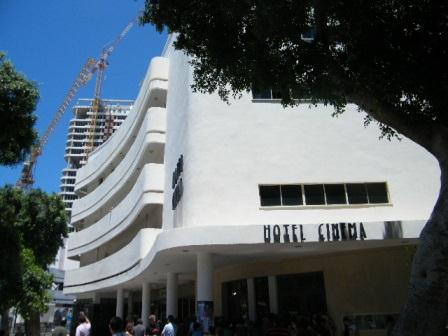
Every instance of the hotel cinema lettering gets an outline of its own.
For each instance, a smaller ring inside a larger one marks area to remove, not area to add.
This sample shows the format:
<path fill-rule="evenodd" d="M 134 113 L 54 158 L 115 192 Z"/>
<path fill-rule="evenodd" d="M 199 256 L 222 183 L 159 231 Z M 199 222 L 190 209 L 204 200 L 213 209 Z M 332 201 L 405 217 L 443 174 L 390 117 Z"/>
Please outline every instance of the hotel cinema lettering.
<path fill-rule="evenodd" d="M 267 225 L 263 225 L 264 239 L 264 243 L 302 243 L 307 241 L 318 241 L 322 242 L 356 240 L 365 240 L 367 236 L 363 223 L 359 222 L 360 223 L 343 223 L 321 224 L 308 224 L 314 227 L 314 233 L 312 237 L 305 235 L 304 225 L 300 224 L 289 224 Z M 309 235 L 309 230 L 306 231 Z"/>

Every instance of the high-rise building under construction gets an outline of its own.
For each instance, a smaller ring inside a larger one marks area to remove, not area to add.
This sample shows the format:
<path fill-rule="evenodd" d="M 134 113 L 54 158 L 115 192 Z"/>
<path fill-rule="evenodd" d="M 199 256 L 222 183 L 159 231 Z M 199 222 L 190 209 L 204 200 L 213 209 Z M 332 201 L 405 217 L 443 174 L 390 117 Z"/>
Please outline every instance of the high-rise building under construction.
<path fill-rule="evenodd" d="M 74 192 L 76 174 L 77 170 L 85 164 L 87 159 L 87 153 L 91 152 L 97 147 L 102 145 L 119 127 L 126 118 L 133 104 L 133 100 L 117 100 L 109 99 L 101 100 L 101 107 L 98 113 L 94 117 L 93 108 L 93 99 L 79 99 L 73 108 L 73 117 L 70 121 L 68 129 L 66 146 L 64 156 L 67 166 L 62 171 L 60 190 L 60 194 L 65 204 L 65 207 L 70 217 L 73 200 L 78 198 Z M 61 269 L 65 269 L 65 249 L 61 249 L 57 259 L 56 266 Z"/>

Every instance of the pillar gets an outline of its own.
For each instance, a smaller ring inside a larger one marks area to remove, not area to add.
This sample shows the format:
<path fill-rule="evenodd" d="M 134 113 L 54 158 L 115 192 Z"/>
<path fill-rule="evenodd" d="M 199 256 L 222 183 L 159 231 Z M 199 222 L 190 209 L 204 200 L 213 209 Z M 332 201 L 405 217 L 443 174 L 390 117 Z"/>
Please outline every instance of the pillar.
<path fill-rule="evenodd" d="M 179 274 L 170 272 L 168 273 L 167 274 L 167 278 L 166 309 L 166 314 L 167 316 L 172 315 L 177 318 L 177 312 L 178 306 L 177 308 L 178 300 L 178 275 Z"/>
<path fill-rule="evenodd" d="M 248 316 L 250 321 L 255 321 L 256 319 L 256 303 L 255 290 L 255 286 L 254 279 L 252 278 L 248 278 L 247 281 L 248 301 Z"/>
<path fill-rule="evenodd" d="M 149 321 L 148 317 L 150 313 L 150 303 L 151 299 L 150 294 L 150 284 L 145 282 L 142 285 L 142 309 L 141 318 L 143 322 L 145 327 L 149 327 Z"/>
<path fill-rule="evenodd" d="M 123 288 L 118 288 L 117 291 L 116 310 L 116 316 L 117 316 L 123 319 L 124 317 L 124 297 Z"/>
<path fill-rule="evenodd" d="M 209 328 L 213 322 L 213 265 L 212 254 L 205 252 L 199 252 L 197 255 L 197 303 L 197 314 L 198 320 L 202 325 L 204 333 L 209 333 Z"/>
<path fill-rule="evenodd" d="M 269 275 L 268 280 L 269 298 L 270 312 L 274 314 L 278 314 L 278 299 L 277 284 L 277 280 L 275 276 L 270 276 Z"/>

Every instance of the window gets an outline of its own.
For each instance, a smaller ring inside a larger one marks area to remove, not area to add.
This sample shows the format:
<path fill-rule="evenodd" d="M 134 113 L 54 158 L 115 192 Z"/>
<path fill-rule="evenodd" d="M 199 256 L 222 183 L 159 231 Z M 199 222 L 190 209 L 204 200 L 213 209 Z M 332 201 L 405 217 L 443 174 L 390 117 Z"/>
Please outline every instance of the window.
<path fill-rule="evenodd" d="M 324 205 L 325 203 L 325 196 L 324 189 L 322 184 L 318 184 L 316 185 L 306 185 L 304 186 L 305 194 L 305 201 L 307 205 Z"/>
<path fill-rule="evenodd" d="M 347 204 L 346 197 L 345 189 L 343 184 L 325 184 L 324 187 L 325 188 L 326 202 L 328 204 Z"/>
<path fill-rule="evenodd" d="M 270 99 L 268 100 L 275 99 L 282 99 L 282 95 L 280 91 L 279 90 L 271 89 L 272 88 L 265 89 L 261 89 L 254 87 L 252 87 L 252 93 L 253 99 Z"/>
<path fill-rule="evenodd" d="M 327 184 L 302 184 L 280 185 L 259 185 L 260 204 L 264 207 L 277 206 L 312 206 L 351 205 L 386 204 L 390 203 L 387 186 L 386 182 L 376 182 L 374 183 L 349 183 Z"/>
<path fill-rule="evenodd" d="M 263 206 L 274 206 L 281 205 L 280 192 L 280 186 L 274 186 L 276 185 L 272 186 L 259 186 L 259 190 L 261 202 L 262 207 Z"/>

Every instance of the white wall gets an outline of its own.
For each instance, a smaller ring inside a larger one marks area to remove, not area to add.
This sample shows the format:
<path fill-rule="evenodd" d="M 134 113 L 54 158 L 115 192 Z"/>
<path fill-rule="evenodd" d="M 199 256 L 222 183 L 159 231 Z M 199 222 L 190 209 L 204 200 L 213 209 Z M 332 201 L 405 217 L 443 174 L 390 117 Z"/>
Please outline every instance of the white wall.
<path fill-rule="evenodd" d="M 236 225 L 274 223 L 305 223 L 351 221 L 407 220 L 428 218 L 438 193 L 439 183 L 439 169 L 433 157 L 419 146 L 407 140 L 378 140 L 380 132 L 374 124 L 367 128 L 363 127 L 363 113 L 359 113 L 354 105 L 348 106 L 345 114 L 337 118 L 331 118 L 332 108 L 321 105 L 314 107 L 304 104 L 294 108 L 284 108 L 278 103 L 253 103 L 249 94 L 229 105 L 221 101 L 217 95 L 203 95 L 190 92 L 191 70 L 185 68 L 187 58 L 178 52 L 170 52 L 170 72 L 167 111 L 167 138 L 165 158 L 166 168 L 164 224 L 165 228 L 184 226 Z M 392 206 L 327 209 L 322 207 L 318 209 L 268 210 L 259 208 L 258 184 L 356 182 L 373 182 L 387 180 Z M 171 177 L 180 154 L 184 155 L 184 171 L 183 175 L 184 191 L 181 202 L 174 213 L 171 209 Z"/>

